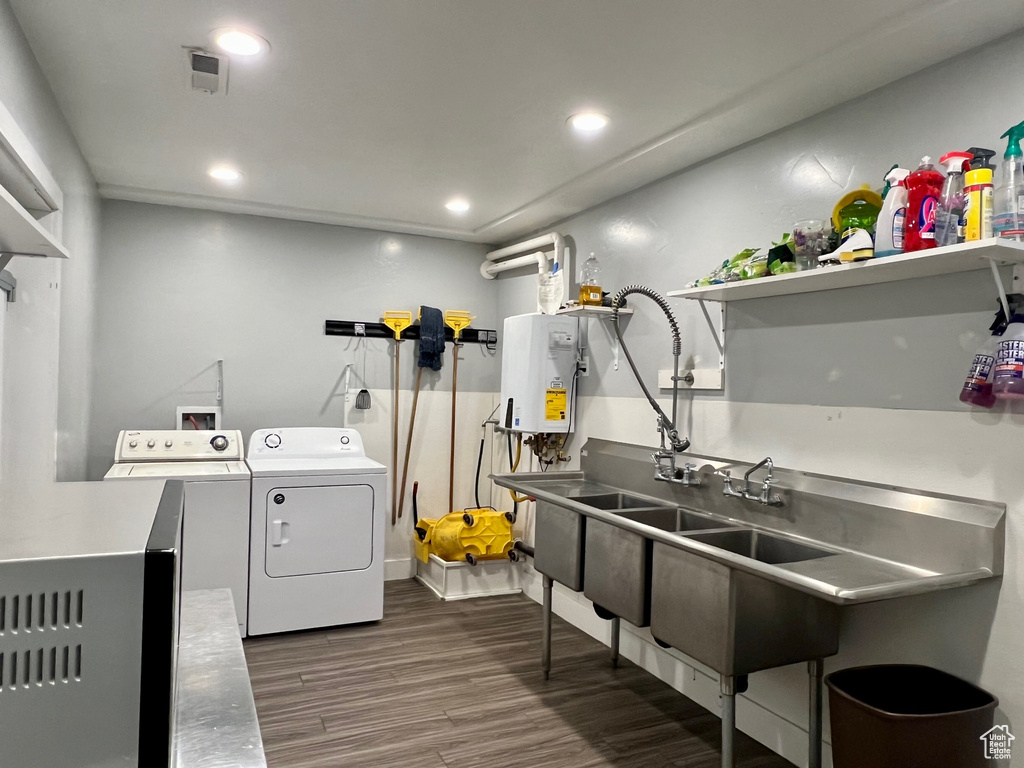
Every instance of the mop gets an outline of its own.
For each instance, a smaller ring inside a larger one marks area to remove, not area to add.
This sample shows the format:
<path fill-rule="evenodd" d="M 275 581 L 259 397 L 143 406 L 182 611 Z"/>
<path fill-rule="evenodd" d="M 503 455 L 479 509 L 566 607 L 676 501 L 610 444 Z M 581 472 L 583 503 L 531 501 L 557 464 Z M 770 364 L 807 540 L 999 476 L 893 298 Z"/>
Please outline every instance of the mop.
<path fill-rule="evenodd" d="M 395 365 L 394 388 L 392 456 L 392 506 L 391 525 L 395 525 L 397 521 L 398 500 L 397 491 L 397 485 L 399 406 L 400 378 L 400 366 L 401 332 L 412 323 L 412 312 L 394 311 L 385 311 L 383 317 L 383 321 L 395 334 Z"/>
<path fill-rule="evenodd" d="M 423 369 L 428 368 L 438 372 L 443 364 L 443 355 L 445 347 L 443 315 L 439 309 L 425 306 L 420 307 L 420 336 L 417 374 L 415 382 L 412 406 L 402 472 L 401 489 L 399 498 L 398 517 L 402 517 L 404 506 L 404 499 L 419 396 Z"/>

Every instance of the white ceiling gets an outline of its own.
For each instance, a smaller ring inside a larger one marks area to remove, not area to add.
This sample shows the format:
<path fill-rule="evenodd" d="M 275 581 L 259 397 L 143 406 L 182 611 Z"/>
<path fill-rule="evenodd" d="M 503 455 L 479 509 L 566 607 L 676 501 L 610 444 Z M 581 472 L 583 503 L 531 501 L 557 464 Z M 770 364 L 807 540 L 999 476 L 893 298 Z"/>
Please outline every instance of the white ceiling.
<path fill-rule="evenodd" d="M 445 236 L 487 243 L 502 243 L 1024 26 L 1024 3 L 1016 0 L 437 0 L 10 0 L 105 196 Z M 221 100 L 188 91 L 183 46 L 209 46 L 212 28 L 240 25 L 266 36 L 273 49 L 258 61 L 232 60 L 229 94 Z M 565 122 L 582 108 L 596 108 L 611 116 L 610 126 L 597 138 L 582 141 Z M 215 162 L 234 163 L 246 174 L 242 184 L 226 189 L 205 176 Z M 472 201 L 470 213 L 454 217 L 442 204 L 458 194 Z M 936 93 L 936 119 L 951 119 L 952 95 Z"/>

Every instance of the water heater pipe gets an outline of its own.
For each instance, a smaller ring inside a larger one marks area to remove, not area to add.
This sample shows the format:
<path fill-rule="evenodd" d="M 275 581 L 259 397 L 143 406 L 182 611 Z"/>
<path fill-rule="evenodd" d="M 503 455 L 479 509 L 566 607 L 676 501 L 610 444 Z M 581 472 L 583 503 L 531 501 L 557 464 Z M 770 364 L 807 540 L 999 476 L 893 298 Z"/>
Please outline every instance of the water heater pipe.
<path fill-rule="evenodd" d="M 538 262 L 539 274 L 545 274 L 548 270 L 547 262 L 549 257 L 540 252 L 518 257 L 507 261 L 501 261 L 507 257 L 527 252 L 532 249 L 548 245 L 553 246 L 553 258 L 559 261 L 560 265 L 564 270 L 564 237 L 555 231 L 522 242 L 489 252 L 485 256 L 486 261 L 481 266 L 481 275 L 487 279 L 493 279 L 498 273 L 527 265 L 534 261 Z"/>
<path fill-rule="evenodd" d="M 499 273 L 536 263 L 538 267 L 538 274 L 542 275 L 548 273 L 548 260 L 554 258 L 539 251 L 535 253 L 514 258 L 499 262 L 483 262 L 480 269 L 482 277 L 492 280 Z"/>

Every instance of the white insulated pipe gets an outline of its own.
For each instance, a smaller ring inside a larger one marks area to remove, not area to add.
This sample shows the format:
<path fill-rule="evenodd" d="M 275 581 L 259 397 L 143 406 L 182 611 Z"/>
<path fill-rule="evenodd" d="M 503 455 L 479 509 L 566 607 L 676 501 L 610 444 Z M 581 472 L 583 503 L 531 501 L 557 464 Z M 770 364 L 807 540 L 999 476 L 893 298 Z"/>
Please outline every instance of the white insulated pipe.
<path fill-rule="evenodd" d="M 538 267 L 538 273 L 542 275 L 548 273 L 548 259 L 554 257 L 539 251 L 534 253 L 498 262 L 483 262 L 480 269 L 482 276 L 487 279 L 494 279 L 497 274 L 535 263 Z"/>
<path fill-rule="evenodd" d="M 486 261 L 481 267 L 481 275 L 487 279 L 493 279 L 498 273 L 527 265 L 534 261 L 537 262 L 540 274 L 548 273 L 547 257 L 541 252 L 519 257 L 505 261 L 500 261 L 507 257 L 527 252 L 535 248 L 547 245 L 552 245 L 553 258 L 558 260 L 563 269 L 564 249 L 564 237 L 555 231 L 525 241 L 486 253 Z"/>

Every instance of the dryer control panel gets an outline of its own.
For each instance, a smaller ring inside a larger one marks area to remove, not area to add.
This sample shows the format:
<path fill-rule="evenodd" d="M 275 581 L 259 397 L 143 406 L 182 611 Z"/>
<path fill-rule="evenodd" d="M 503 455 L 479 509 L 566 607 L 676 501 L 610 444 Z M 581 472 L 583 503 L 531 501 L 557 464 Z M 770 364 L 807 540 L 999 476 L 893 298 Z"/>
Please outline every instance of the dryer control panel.
<path fill-rule="evenodd" d="M 364 458 L 365 453 L 361 436 L 355 429 L 324 427 L 293 427 L 289 428 L 267 429 L 258 430 L 251 435 L 247 457 L 251 459 L 255 458 L 268 459 L 276 457 L 291 459 L 349 458 Z"/>
<path fill-rule="evenodd" d="M 115 463 L 133 463 L 149 461 L 165 462 L 214 460 L 221 461 L 241 461 L 244 457 L 243 439 L 240 430 L 209 431 L 165 430 L 122 430 L 119 435 L 115 451 Z"/>

